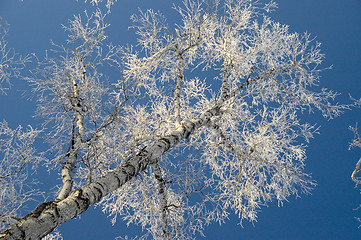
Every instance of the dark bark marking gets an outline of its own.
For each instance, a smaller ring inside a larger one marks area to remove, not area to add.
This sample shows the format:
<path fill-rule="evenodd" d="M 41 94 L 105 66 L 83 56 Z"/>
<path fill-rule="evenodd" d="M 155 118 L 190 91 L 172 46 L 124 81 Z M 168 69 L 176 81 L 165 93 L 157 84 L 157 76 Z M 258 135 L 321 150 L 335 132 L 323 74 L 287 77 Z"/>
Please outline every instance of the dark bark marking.
<path fill-rule="evenodd" d="M 139 161 L 138 164 L 138 170 L 141 171 L 145 170 L 147 165 L 148 164 L 143 164 L 143 161 Z"/>
<path fill-rule="evenodd" d="M 76 198 L 75 203 L 76 203 L 79 210 L 83 212 L 88 208 L 90 204 L 88 203 L 90 202 L 88 197 L 85 197 L 83 194 L 83 190 L 81 189 L 77 189 L 78 194 Z M 76 212 L 74 217 L 72 218 L 74 218 L 79 214 Z M 83 204 L 80 203 L 83 202 Z"/>
<path fill-rule="evenodd" d="M 162 182 L 164 181 L 162 177 L 160 175 L 156 174 L 154 175 L 157 181 Z"/>
<path fill-rule="evenodd" d="M 24 217 L 24 221 L 25 220 L 29 218 L 37 218 L 43 213 L 45 209 L 47 209 L 52 202 L 46 202 L 42 203 L 33 211 Z"/>
<path fill-rule="evenodd" d="M 107 191 L 103 184 L 99 182 L 96 182 L 94 183 L 100 187 L 102 192 L 107 192 Z"/>
<path fill-rule="evenodd" d="M 77 206 L 77 209 L 80 209 L 81 207 L 79 202 L 77 198 L 75 201 L 74 201 Z M 75 211 L 75 216 L 71 218 L 75 218 L 77 214 L 77 211 Z"/>
<path fill-rule="evenodd" d="M 126 178 L 125 181 L 128 182 L 126 181 L 130 180 L 131 176 L 130 178 L 128 171 L 127 173 L 125 169 L 122 169 L 121 171 L 125 176 L 126 174 Z"/>
<path fill-rule="evenodd" d="M 54 215 L 58 218 L 60 218 L 61 217 L 58 209 L 56 205 L 55 205 L 51 207 L 53 208 L 51 209 L 53 209 L 55 214 Z"/>
<path fill-rule="evenodd" d="M 146 146 L 142 148 L 137 155 L 138 156 L 143 157 L 148 155 L 148 150 L 146 150 L 147 146 Z"/>
<path fill-rule="evenodd" d="M 163 142 L 165 145 L 165 151 L 169 150 L 170 146 L 170 142 L 169 139 L 165 138 L 161 138 L 159 141 L 159 142 Z"/>
<path fill-rule="evenodd" d="M 100 201 L 100 198 L 101 200 L 103 196 L 102 191 L 101 189 L 95 186 L 94 185 L 94 189 L 100 194 L 100 197 L 96 197 L 96 199 L 95 197 L 96 201 Z"/>
<path fill-rule="evenodd" d="M 179 138 L 178 135 L 172 134 L 171 136 L 173 139 L 173 145 L 179 142 Z"/>
<path fill-rule="evenodd" d="M 188 139 L 191 133 L 191 130 L 189 129 L 185 129 L 185 131 L 184 138 L 187 139 Z"/>
<path fill-rule="evenodd" d="M 117 181 L 117 186 L 119 187 L 121 184 L 121 182 L 117 174 L 115 173 L 113 173 L 113 174 Z"/>
<path fill-rule="evenodd" d="M 133 177 L 134 176 L 136 172 L 136 168 L 131 164 L 128 162 L 124 164 L 122 170 L 123 168 L 123 172 L 124 172 L 131 177 Z"/>

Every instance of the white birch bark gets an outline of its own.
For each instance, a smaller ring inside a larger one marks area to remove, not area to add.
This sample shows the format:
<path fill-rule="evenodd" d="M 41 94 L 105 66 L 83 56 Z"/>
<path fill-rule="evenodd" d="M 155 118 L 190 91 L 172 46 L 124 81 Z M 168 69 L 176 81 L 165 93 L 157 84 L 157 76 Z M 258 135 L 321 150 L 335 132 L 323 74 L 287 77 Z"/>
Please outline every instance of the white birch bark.
<path fill-rule="evenodd" d="M 79 149 L 82 144 L 85 133 L 84 120 L 83 114 L 84 115 L 79 94 L 79 87 L 74 78 L 70 76 L 68 76 L 70 82 L 73 88 L 72 94 L 69 100 L 70 100 L 75 118 L 75 125 L 73 128 L 73 136 L 72 145 L 70 150 L 67 155 L 67 159 L 61 170 L 61 173 L 63 185 L 60 191 L 56 200 L 59 201 L 65 199 L 69 195 L 72 190 L 73 184 L 73 179 L 71 175 L 76 163 Z M 83 85 L 85 81 L 86 75 L 86 70 L 81 57 L 78 54 L 78 57 L 83 66 L 81 85 Z"/>
<path fill-rule="evenodd" d="M 174 95 L 174 109 L 175 125 L 177 129 L 180 126 L 181 122 L 181 116 L 180 112 L 181 107 L 180 102 L 181 88 L 182 82 L 184 79 L 184 69 L 185 65 L 184 60 L 181 54 L 177 51 L 176 53 L 178 54 L 177 58 L 178 64 L 178 74 L 175 86 Z"/>

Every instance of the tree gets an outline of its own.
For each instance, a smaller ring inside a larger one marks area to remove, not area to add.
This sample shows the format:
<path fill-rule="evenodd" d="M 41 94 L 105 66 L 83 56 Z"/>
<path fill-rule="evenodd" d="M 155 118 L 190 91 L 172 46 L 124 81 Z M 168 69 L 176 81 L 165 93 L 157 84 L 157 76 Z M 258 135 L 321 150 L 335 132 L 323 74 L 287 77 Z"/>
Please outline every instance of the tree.
<path fill-rule="evenodd" d="M 303 111 L 317 109 L 326 117 L 333 118 L 345 107 L 332 103 L 337 94 L 326 89 L 316 90 L 323 56 L 320 52 L 320 44 L 312 41 L 309 34 L 290 33 L 287 27 L 271 20 L 267 15 L 277 4 L 261 4 L 252 0 L 200 1 L 185 0 L 183 7 L 175 7 L 182 21 L 173 27 L 168 26 L 165 17 L 158 12 L 148 10 L 132 17 L 139 41 L 135 47 L 121 47 L 107 42 L 105 20 L 110 11 L 103 13 L 98 9 L 91 13 L 77 16 L 64 28 L 68 34 L 67 44 L 54 46 L 55 50 L 38 63 L 38 68 L 25 78 L 32 86 L 38 105 L 37 115 L 43 120 L 42 129 L 12 130 L 3 122 L 0 133 L 3 155 L 1 181 L 12 189 L 23 189 L 22 184 L 26 183 L 26 167 L 36 168 L 43 162 L 51 171 L 61 171 L 62 183 L 53 201 L 44 202 L 26 216 L 14 216 L 28 198 L 40 193 L 32 191 L 1 192 L 2 221 L 7 230 L 0 235 L 0 239 L 38 239 L 44 237 L 62 223 L 79 215 L 96 203 L 116 220 L 119 215 L 130 223 L 141 225 L 148 232 L 142 237 L 187 239 L 213 221 L 222 222 L 232 210 L 243 220 L 255 221 L 258 208 L 272 200 L 284 201 L 291 195 L 310 191 L 314 181 L 303 171 L 306 145 L 316 129 L 308 123 L 302 123 L 299 119 Z M 46 136 L 47 152 L 36 153 L 33 143 L 38 135 Z M 119 80 L 107 79 L 106 75 L 112 70 L 119 71 Z M 113 2 L 108 0 L 108 10 Z"/>

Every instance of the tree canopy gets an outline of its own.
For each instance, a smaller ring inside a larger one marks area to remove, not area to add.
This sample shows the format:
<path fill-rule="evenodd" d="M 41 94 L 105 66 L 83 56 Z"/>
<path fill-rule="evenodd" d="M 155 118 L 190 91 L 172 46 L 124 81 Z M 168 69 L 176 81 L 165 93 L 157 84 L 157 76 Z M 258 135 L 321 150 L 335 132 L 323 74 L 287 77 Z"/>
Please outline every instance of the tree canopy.
<path fill-rule="evenodd" d="M 37 104 L 36 116 L 42 121 L 41 127 L 32 127 L 11 129 L 4 120 L 0 125 L 0 148 L 2 152 L 0 174 L 0 201 L 1 239 L 59 238 L 59 234 L 47 235 L 62 223 L 81 214 L 92 205 L 98 205 L 116 221 L 120 217 L 129 223 L 140 225 L 146 231 L 142 238 L 166 239 L 188 239 L 199 233 L 211 222 L 224 222 L 232 211 L 239 216 L 241 222 L 245 220 L 255 221 L 260 208 L 271 201 L 283 202 L 293 195 L 310 192 L 315 182 L 304 170 L 305 148 L 318 128 L 299 119 L 301 114 L 318 110 L 327 118 L 338 116 L 346 106 L 335 103 L 336 92 L 318 87 L 320 68 L 324 56 L 320 51 L 320 45 L 308 33 L 302 34 L 290 32 L 289 27 L 272 20 L 267 14 L 277 6 L 273 1 L 266 4 L 250 0 L 200 1 L 186 0 L 182 5 L 174 7 L 180 18 L 177 24 L 168 24 L 166 17 L 159 12 L 152 10 L 141 11 L 132 17 L 137 38 L 137 44 L 122 47 L 107 40 L 107 17 L 112 14 L 111 7 L 115 2 L 109 0 L 105 2 L 92 0 L 93 5 L 106 4 L 105 9 L 100 8 L 74 16 L 63 28 L 69 36 L 63 44 L 54 43 L 54 48 L 43 57 L 32 55 L 21 56 L 6 47 L 6 24 L 0 39 L 0 76 L 1 90 L 5 93 L 12 77 L 19 77 L 25 64 L 35 62 L 38 66 L 21 77 L 31 85 L 33 97 Z M 26 172 L 45 166 L 54 174 L 61 172 L 62 181 L 54 194 L 36 191 Z M 26 216 L 21 216 L 21 209 L 31 200 L 45 195 L 47 199 Z M 47 147 L 45 151 L 36 151 L 34 142 L 42 140 Z M 109 79 L 110 72 L 117 72 L 118 79 Z"/>

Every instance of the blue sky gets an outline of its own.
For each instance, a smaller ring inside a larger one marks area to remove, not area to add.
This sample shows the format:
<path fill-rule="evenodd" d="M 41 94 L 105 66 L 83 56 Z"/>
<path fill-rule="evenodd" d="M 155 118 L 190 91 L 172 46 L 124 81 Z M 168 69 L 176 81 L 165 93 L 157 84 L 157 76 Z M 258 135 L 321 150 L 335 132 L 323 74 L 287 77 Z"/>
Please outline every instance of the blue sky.
<path fill-rule="evenodd" d="M 330 239 L 361 239 L 361 230 L 353 216 L 361 216 L 361 210 L 353 211 L 361 202 L 361 195 L 350 178 L 354 165 L 361 156 L 361 149 L 348 150 L 348 145 L 354 135 L 347 129 L 350 125 L 355 126 L 357 121 L 361 127 L 361 109 L 354 109 L 333 120 L 323 119 L 320 113 L 303 116 L 308 120 L 321 126 L 320 133 L 309 143 L 306 166 L 306 172 L 311 173 L 317 185 L 311 195 L 302 195 L 298 198 L 292 197 L 279 208 L 276 202 L 270 203 L 268 207 L 263 207 L 259 213 L 258 222 L 253 224 L 244 222 L 243 228 L 237 224 L 237 217 L 233 215 L 225 225 L 213 224 L 205 230 L 206 239 Z M 279 9 L 271 14 L 272 18 L 284 24 L 290 25 L 290 31 L 309 32 L 322 44 L 322 49 L 326 56 L 323 67 L 333 66 L 333 70 L 326 70 L 322 73 L 321 86 L 334 90 L 342 94 L 337 101 L 345 103 L 349 102 L 349 94 L 357 98 L 361 98 L 361 0 L 355 0 L 279 0 Z M 60 24 L 66 24 L 68 19 L 81 12 L 84 5 L 73 0 L 27 0 L 23 2 L 16 0 L 0 0 L 0 16 L 10 24 L 10 31 L 7 39 L 10 46 L 22 54 L 35 53 L 40 56 L 44 56 L 45 50 L 51 48 L 50 40 L 63 44 L 65 36 Z M 108 218 L 100 213 L 100 208 L 89 210 L 78 219 L 64 224 L 60 229 L 65 239 L 109 239 L 137 230 L 121 222 L 112 227 Z M 112 41 L 119 44 L 134 44 L 135 36 L 134 31 L 128 30 L 130 14 L 137 12 L 138 8 L 145 9 L 149 8 L 158 9 L 172 21 L 175 13 L 171 8 L 174 1 L 166 0 L 120 0 L 112 9 L 111 26 L 108 31 Z M 32 116 L 35 108 L 34 103 L 20 97 L 27 87 L 21 80 L 14 80 L 12 89 L 6 96 L 0 95 L 0 120 L 6 119 L 13 128 L 19 125 L 36 124 Z M 98 232 L 99 227 L 103 230 Z"/>

